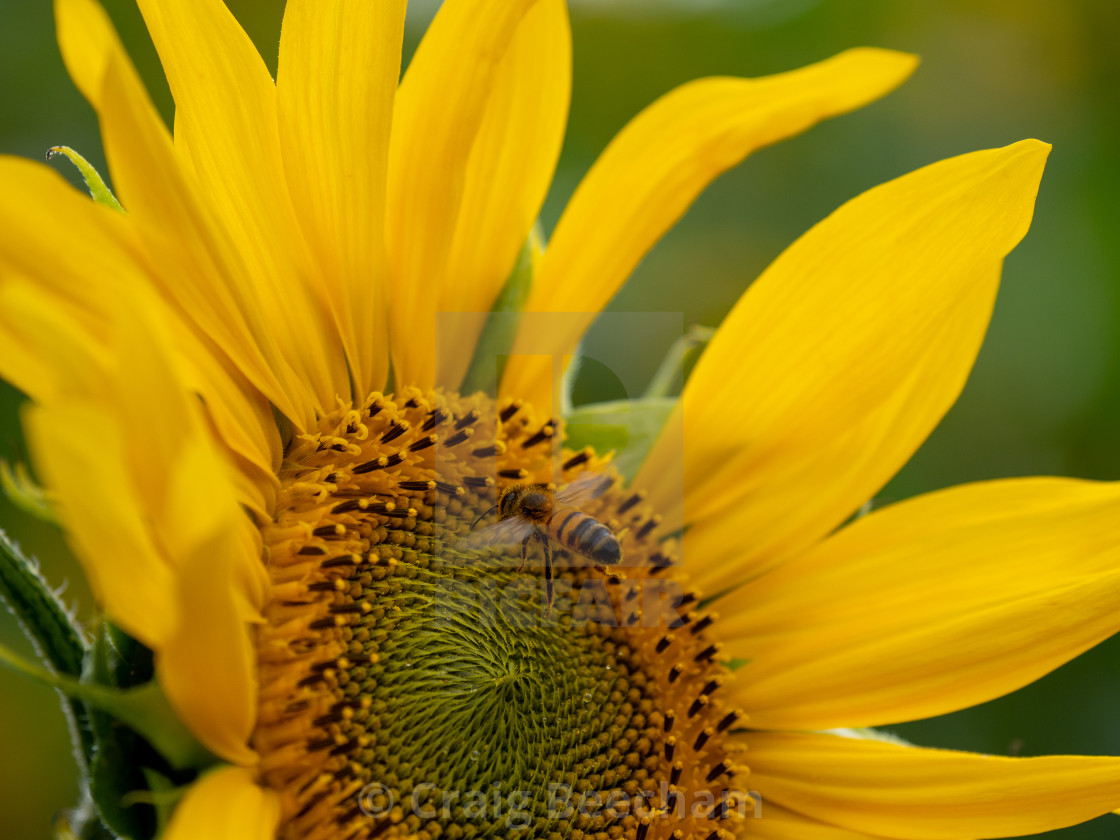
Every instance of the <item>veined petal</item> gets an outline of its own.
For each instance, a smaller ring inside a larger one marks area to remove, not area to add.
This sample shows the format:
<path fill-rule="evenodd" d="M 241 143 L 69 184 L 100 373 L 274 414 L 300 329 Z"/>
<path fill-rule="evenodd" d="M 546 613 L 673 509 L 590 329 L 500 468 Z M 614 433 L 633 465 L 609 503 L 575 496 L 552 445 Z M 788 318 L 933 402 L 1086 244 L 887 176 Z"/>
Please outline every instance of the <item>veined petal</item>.
<path fill-rule="evenodd" d="M 337 395 L 349 396 L 350 389 L 343 350 L 317 285 L 318 274 L 304 240 L 285 178 L 278 126 L 276 90 L 263 61 L 222 0 L 139 0 L 139 5 L 161 59 L 176 105 L 176 150 L 185 156 L 204 194 L 204 199 L 228 232 L 246 266 L 248 279 L 258 285 L 257 298 L 283 355 L 300 382 L 307 383 L 319 405 L 333 406 Z M 305 405 L 295 421 L 311 420 L 314 405 Z"/>
<path fill-rule="evenodd" d="M 395 94 L 399 77 L 405 8 L 405 0 L 371 3 L 366 0 L 347 0 L 326 4 L 312 0 L 290 0 L 285 8 L 277 84 L 281 140 L 285 172 L 306 234 L 320 270 L 337 327 L 342 337 L 358 396 L 385 387 L 389 365 L 386 306 L 388 278 L 383 236 L 389 140 Z"/>
<path fill-rule="evenodd" d="M 583 312 L 582 319 L 559 319 L 548 337 L 523 332 L 505 371 L 502 390 L 542 406 L 550 403 L 552 371 L 547 359 L 539 355 L 546 344 L 555 355 L 573 354 L 583 332 L 647 253 L 713 179 L 757 149 L 800 132 L 823 119 L 860 107 L 886 94 L 904 80 L 917 64 L 913 56 L 877 49 L 855 49 L 797 71 L 757 79 L 709 78 L 682 85 L 643 111 L 618 134 L 584 178 L 560 220 L 548 246 L 526 312 Z"/>
<path fill-rule="evenodd" d="M 751 726 L 766 729 L 824 729 L 842 726 L 873 726 L 942 714 L 998 697 L 1033 681 L 1120 630 L 1120 485 L 1060 479 L 1023 479 L 962 486 L 893 505 L 864 517 L 815 547 L 727 597 L 727 653 L 750 660 L 738 672 L 735 700 L 751 710 Z M 731 609 L 731 600 L 750 609 Z"/>
<path fill-rule="evenodd" d="M 186 320 L 219 350 L 210 351 L 226 357 L 262 393 L 284 413 L 300 423 L 300 406 L 310 402 L 310 395 L 283 358 L 267 322 L 260 315 L 263 305 L 242 258 L 203 200 L 193 178 L 177 158 L 169 136 L 102 8 L 92 0 L 55 0 L 60 47 L 72 77 L 99 114 L 105 146 L 118 191 L 129 211 L 129 220 L 151 264 L 160 268 L 149 275 L 164 297 L 183 313 Z"/>
<path fill-rule="evenodd" d="M 467 180 L 468 164 L 495 82 L 496 73 L 522 19 L 538 0 L 449 0 L 442 5 L 413 58 L 397 95 L 390 148 L 386 234 L 393 279 L 390 330 L 394 368 L 397 379 L 425 389 L 434 385 L 436 373 L 436 313 L 444 283 L 455 277 L 448 262 Z"/>
<path fill-rule="evenodd" d="M 209 772 L 188 788 L 186 793 L 176 808 L 167 827 L 162 836 L 163 840 L 197 840 L 204 837 L 216 840 L 270 840 L 275 837 L 280 822 L 280 802 L 277 794 L 256 784 L 251 771 L 245 768 L 225 766 Z"/>
<path fill-rule="evenodd" d="M 493 88 L 471 153 L 449 260 L 452 270 L 443 286 L 439 309 L 446 313 L 490 311 L 536 221 L 553 176 L 566 126 L 571 89 L 571 47 L 570 24 L 565 0 L 542 0 L 528 12 L 518 28 L 509 49 L 495 70 Z M 466 374 L 483 320 L 444 315 L 439 323 L 437 384 L 456 389 Z"/>
<path fill-rule="evenodd" d="M 1026 758 L 1009 758 L 921 748 L 822 734 L 757 732 L 748 736 L 751 782 L 768 801 L 836 825 L 900 840 L 954 840 L 1016 836 L 1038 833 L 1073 824 L 1107 813 L 1120 802 L 1120 758 L 1061 756 Z"/>
<path fill-rule="evenodd" d="M 239 494 L 239 501 L 263 519 L 267 519 L 277 484 L 276 471 L 280 466 L 283 446 L 270 402 L 247 382 L 217 348 L 212 348 L 177 319 L 170 319 L 174 346 L 180 349 L 177 358 L 184 387 L 201 397 L 204 409 L 214 426 L 214 440 L 229 450 L 231 463 L 239 465 L 233 480 L 243 489 Z"/>
<path fill-rule="evenodd" d="M 106 146 L 130 162 L 129 176 L 120 183 L 151 264 L 164 267 L 147 273 L 177 316 L 168 319 L 186 384 L 199 395 L 227 445 L 250 463 L 256 482 L 267 494 L 279 443 L 270 401 L 286 414 L 297 417 L 311 399 L 306 384 L 295 379 L 264 319 L 260 317 L 261 306 L 252 285 L 227 278 L 246 278 L 245 269 L 219 227 L 201 204 L 194 189 L 176 168 L 170 142 L 124 54 L 110 60 L 103 99 Z M 167 230 L 174 229 L 178 235 L 168 237 Z"/>
<path fill-rule="evenodd" d="M 880 836 L 851 830 L 824 823 L 782 807 L 773 802 L 768 802 L 759 795 L 759 816 L 750 815 L 748 836 L 762 840 L 879 840 Z"/>
<path fill-rule="evenodd" d="M 997 288 L 1002 259 L 1026 233 L 1049 146 L 1030 139 L 1002 149 L 976 152 L 936 163 L 871 190 L 844 205 L 787 249 L 742 296 L 697 364 L 675 413 L 637 478 L 673 528 L 681 523 L 680 489 L 651 481 L 683 457 L 676 444 L 684 427 L 684 522 L 694 526 L 685 537 L 684 563 L 705 562 L 694 571 L 698 584 L 712 593 L 742 582 L 808 547 L 846 519 L 907 461 L 959 395 L 983 339 Z"/>

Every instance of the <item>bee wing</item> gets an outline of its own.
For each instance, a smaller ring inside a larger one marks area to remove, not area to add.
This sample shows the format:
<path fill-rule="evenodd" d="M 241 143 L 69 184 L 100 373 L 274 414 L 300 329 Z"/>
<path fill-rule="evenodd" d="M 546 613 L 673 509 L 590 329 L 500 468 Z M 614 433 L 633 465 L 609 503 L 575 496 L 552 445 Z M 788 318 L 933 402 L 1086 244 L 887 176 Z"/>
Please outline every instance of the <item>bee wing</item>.
<path fill-rule="evenodd" d="M 481 528 L 466 536 L 456 544 L 456 548 L 461 551 L 476 551 L 490 546 L 515 544 L 523 541 L 533 530 L 532 522 L 524 517 L 520 516 L 512 516 Z"/>
<path fill-rule="evenodd" d="M 555 497 L 556 506 L 579 507 L 589 501 L 596 499 L 612 486 L 613 481 L 611 477 L 598 472 L 588 471 L 579 475 L 570 483 L 558 491 Z"/>

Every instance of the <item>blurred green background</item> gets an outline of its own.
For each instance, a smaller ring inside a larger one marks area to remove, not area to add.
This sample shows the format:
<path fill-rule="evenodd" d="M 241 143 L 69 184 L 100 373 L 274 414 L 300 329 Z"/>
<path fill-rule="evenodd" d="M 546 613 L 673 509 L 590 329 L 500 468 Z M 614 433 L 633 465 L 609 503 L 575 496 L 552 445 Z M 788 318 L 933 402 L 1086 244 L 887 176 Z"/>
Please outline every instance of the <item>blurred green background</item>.
<path fill-rule="evenodd" d="M 968 480 L 1038 473 L 1106 479 L 1120 477 L 1120 445 L 1115 432 L 1120 402 L 1120 297 L 1117 293 L 1120 119 L 1116 90 L 1120 89 L 1120 5 L 1112 0 L 1055 3 L 1048 0 L 860 0 L 708 0 L 586 0 L 573 3 L 575 78 L 569 134 L 543 221 L 549 230 L 578 180 L 610 138 L 639 109 L 678 83 L 708 74 L 761 75 L 791 69 L 857 45 L 886 46 L 920 53 L 924 62 L 911 82 L 885 100 L 756 155 L 714 184 L 641 266 L 611 308 L 621 311 L 683 312 L 685 324 L 716 325 L 750 281 L 793 239 L 844 201 L 873 185 L 943 157 L 1036 136 L 1054 144 L 1031 233 L 1006 262 L 1003 286 L 985 347 L 961 400 L 912 462 L 881 494 L 888 501 Z M 1120 754 L 1120 644 L 1114 639 L 1013 696 L 943 718 L 896 727 L 903 736 L 925 744 L 1004 754 Z M 0 152 L 39 159 L 51 144 L 70 144 L 104 167 L 94 116 L 66 77 L 54 40 L 51 4 L 42 0 L 0 0 Z M 76 790 L 63 719 L 52 692 L 0 671 L 0 836 L 44 839 L 52 813 L 72 803 Z M 66 583 L 81 615 L 91 612 L 88 591 L 53 530 L 21 519 L 0 499 L 0 523 L 41 558 L 52 583 Z M 132 0 L 105 3 L 166 117 L 172 113 L 169 93 Z M 283 0 L 230 0 L 230 4 L 274 69 Z M 0 457 L 22 459 L 16 392 L 0 389 Z M 1120 837 L 1120 816 L 1051 834 L 1069 840 Z M 585 399 L 617 396 L 617 386 L 589 366 L 576 391 Z M 657 350 L 630 360 L 640 376 L 649 377 L 673 335 L 650 336 Z M 435 3 L 420 2 L 410 12 L 409 53 Z M 0 613 L 0 642 L 28 652 L 10 616 Z M 587 341 L 591 355 L 617 354 L 605 330 Z M 58 245 L 66 248 L 66 229 L 59 224 Z"/>

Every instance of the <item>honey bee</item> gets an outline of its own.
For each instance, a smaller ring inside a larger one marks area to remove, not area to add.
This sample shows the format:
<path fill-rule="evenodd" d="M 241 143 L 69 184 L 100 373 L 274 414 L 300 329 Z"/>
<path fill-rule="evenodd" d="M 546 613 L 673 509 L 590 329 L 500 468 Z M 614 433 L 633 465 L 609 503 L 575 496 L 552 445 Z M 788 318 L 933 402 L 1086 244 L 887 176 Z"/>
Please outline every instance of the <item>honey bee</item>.
<path fill-rule="evenodd" d="M 482 514 L 474 524 L 494 512 L 498 513 L 498 521 L 478 531 L 468 541 L 470 547 L 521 543 L 521 571 L 525 566 L 531 545 L 536 541 L 543 549 L 548 608 L 553 603 L 552 542 L 593 561 L 600 571 L 621 561 L 621 550 L 618 540 L 610 528 L 578 509 L 579 505 L 596 498 L 612 485 L 611 478 L 593 473 L 584 473 L 573 482 L 557 492 L 548 484 L 515 484 L 502 491 L 495 506 Z"/>

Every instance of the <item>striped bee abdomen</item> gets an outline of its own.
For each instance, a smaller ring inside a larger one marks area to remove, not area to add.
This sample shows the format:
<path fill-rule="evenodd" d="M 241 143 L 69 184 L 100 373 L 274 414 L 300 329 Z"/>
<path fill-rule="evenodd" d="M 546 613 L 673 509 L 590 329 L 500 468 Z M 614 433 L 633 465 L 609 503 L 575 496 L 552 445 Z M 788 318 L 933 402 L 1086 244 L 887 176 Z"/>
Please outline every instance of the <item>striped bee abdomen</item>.
<path fill-rule="evenodd" d="M 621 553 L 618 541 L 610 529 L 592 517 L 577 510 L 570 510 L 553 515 L 548 523 L 549 536 L 567 548 L 592 560 L 601 565 L 614 565 L 620 561 Z"/>

